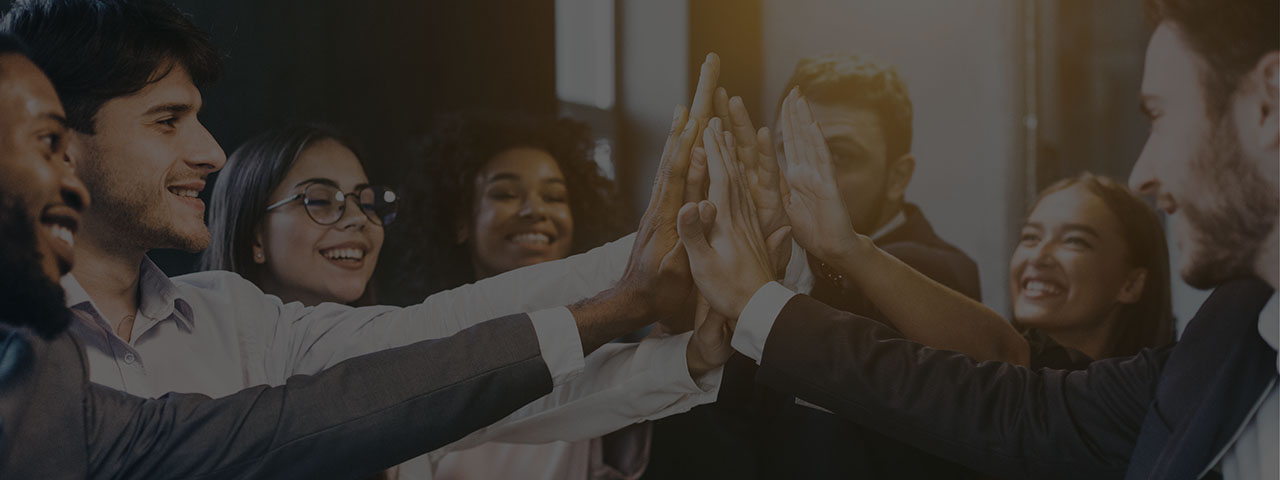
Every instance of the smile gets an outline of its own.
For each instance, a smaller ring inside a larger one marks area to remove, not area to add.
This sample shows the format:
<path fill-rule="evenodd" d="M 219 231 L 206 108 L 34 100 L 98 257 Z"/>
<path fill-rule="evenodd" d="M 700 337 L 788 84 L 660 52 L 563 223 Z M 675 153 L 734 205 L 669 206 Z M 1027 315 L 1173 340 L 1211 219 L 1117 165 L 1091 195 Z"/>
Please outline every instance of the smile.
<path fill-rule="evenodd" d="M 1060 295 L 1066 290 L 1057 284 L 1039 280 L 1030 279 L 1024 280 L 1022 284 L 1023 296 L 1030 298 L 1042 298 Z"/>
<path fill-rule="evenodd" d="M 519 245 L 534 246 L 545 246 L 555 242 L 556 237 L 544 233 L 534 232 L 529 233 L 521 233 L 512 235 L 507 237 L 508 241 Z"/>
<path fill-rule="evenodd" d="M 365 249 L 357 248 L 332 248 L 320 251 L 321 255 L 330 260 L 337 261 L 357 262 L 363 260 L 366 253 Z"/>

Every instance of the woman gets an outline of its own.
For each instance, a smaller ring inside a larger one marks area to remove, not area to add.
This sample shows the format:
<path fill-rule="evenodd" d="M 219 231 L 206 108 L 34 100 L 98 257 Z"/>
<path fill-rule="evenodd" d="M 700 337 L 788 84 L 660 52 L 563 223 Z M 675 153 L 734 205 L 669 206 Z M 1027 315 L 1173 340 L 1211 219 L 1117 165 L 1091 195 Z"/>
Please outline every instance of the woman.
<path fill-rule="evenodd" d="M 325 127 L 299 126 L 271 132 L 247 142 L 232 154 L 215 185 L 210 204 L 209 219 L 212 241 L 202 258 L 201 268 L 234 271 L 285 302 L 297 301 L 309 306 L 325 302 L 373 305 L 370 283 L 384 240 L 384 226 L 395 219 L 396 194 L 389 188 L 371 185 L 351 143 Z"/>
<path fill-rule="evenodd" d="M 1163 229 L 1154 211 L 1144 201 L 1113 180 L 1087 173 L 1057 182 L 1041 192 L 1025 222 L 1010 263 L 1010 287 L 1015 325 L 1024 328 L 1032 349 L 1032 366 L 1046 362 L 1060 367 L 1085 365 L 1090 360 L 1133 355 L 1143 348 L 1161 346 L 1174 340 L 1168 253 Z M 1046 348 L 1045 335 L 1070 350 Z"/>
<path fill-rule="evenodd" d="M 612 201 L 616 196 L 612 182 L 602 176 L 592 157 L 594 143 L 587 126 L 570 120 L 514 116 L 446 117 L 421 146 L 418 164 L 410 171 L 404 193 L 403 221 L 387 247 L 404 260 L 383 284 L 394 303 L 413 303 L 428 295 L 515 269 L 580 253 L 626 234 L 629 222 Z M 638 476 L 645 463 L 644 447 L 623 456 L 629 465 L 604 465 L 593 444 L 610 449 L 616 436 L 625 436 L 647 447 L 647 429 L 630 428 L 606 438 L 535 445 L 491 443 L 448 455 L 439 462 L 436 479 L 588 478 L 588 473 L 611 467 L 623 477 Z"/>
<path fill-rule="evenodd" d="M 439 119 L 437 128 L 420 144 L 415 156 L 422 160 L 409 169 L 404 190 L 402 221 L 387 248 L 406 260 L 379 273 L 388 299 L 397 304 L 414 303 L 431 294 L 517 268 L 580 253 L 626 234 L 630 229 L 629 216 L 615 205 L 616 192 L 612 181 L 602 176 L 593 158 L 594 142 L 586 125 L 567 119 L 544 119 L 522 116 L 450 116 Z"/>

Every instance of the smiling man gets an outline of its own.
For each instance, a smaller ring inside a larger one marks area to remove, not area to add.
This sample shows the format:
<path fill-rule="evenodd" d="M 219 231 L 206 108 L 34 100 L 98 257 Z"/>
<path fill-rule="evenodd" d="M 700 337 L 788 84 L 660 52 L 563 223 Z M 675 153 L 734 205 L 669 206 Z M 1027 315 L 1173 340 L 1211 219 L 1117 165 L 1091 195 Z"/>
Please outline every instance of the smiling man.
<path fill-rule="evenodd" d="M 414 306 L 353 308 L 332 303 L 308 307 L 266 295 L 245 279 L 227 272 L 203 272 L 170 280 L 145 255 L 155 248 L 204 249 L 210 241 L 199 194 L 208 176 L 225 165 L 225 154 L 196 116 L 203 106 L 200 88 L 216 78 L 222 61 L 207 37 L 165 0 L 30 0 L 17 2 L 0 23 L 0 30 L 16 35 L 31 46 L 31 59 L 46 72 L 67 108 L 71 139 L 68 151 L 95 200 L 76 243 L 77 265 L 62 281 L 74 319 L 70 329 L 84 341 L 94 381 L 148 398 L 175 391 L 222 396 L 256 384 L 280 385 L 293 374 L 314 374 L 354 356 L 450 335 L 489 319 L 530 311 L 535 324 L 555 343 L 556 380 L 567 380 L 560 390 L 471 438 L 535 442 L 597 436 L 632 423 L 668 415 L 714 399 L 722 359 L 707 348 L 728 350 L 726 338 L 701 343 L 692 333 L 647 339 L 639 344 L 604 344 L 609 340 L 659 319 L 678 316 L 690 295 L 687 264 L 680 262 L 673 225 L 656 206 L 641 233 L 657 231 L 631 247 L 630 241 L 556 265 L 525 269 L 433 296 Z M 674 120 L 671 154 L 663 162 L 687 162 L 696 124 L 682 111 Z M 580 338 L 558 334 L 578 330 Z"/>

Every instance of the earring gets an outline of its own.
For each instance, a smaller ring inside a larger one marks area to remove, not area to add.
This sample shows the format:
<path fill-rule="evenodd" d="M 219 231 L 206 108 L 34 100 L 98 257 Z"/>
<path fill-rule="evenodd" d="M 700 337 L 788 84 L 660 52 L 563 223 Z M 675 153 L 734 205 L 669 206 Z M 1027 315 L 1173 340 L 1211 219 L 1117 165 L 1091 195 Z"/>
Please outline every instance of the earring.
<path fill-rule="evenodd" d="M 261 251 L 257 251 L 254 255 L 255 262 L 260 264 L 265 263 L 265 260 L 264 255 Z"/>

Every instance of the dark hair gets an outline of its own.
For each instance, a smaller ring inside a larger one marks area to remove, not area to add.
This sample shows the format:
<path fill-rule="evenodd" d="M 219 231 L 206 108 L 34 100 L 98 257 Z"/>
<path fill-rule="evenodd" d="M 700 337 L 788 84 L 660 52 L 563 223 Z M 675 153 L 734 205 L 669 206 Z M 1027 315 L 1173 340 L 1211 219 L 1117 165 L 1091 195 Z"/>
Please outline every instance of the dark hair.
<path fill-rule="evenodd" d="M 0 33 L 0 55 L 14 53 L 26 56 L 28 55 L 26 46 L 19 40 L 11 35 Z"/>
<path fill-rule="evenodd" d="M 1204 63 L 1201 68 L 1201 79 L 1210 115 L 1216 119 L 1225 114 L 1232 96 L 1236 91 L 1242 78 L 1254 69 L 1263 55 L 1280 50 L 1280 3 L 1275 0 L 1144 0 L 1145 11 L 1152 24 L 1169 23 Z"/>
<path fill-rule="evenodd" d="M 893 67 L 868 57 L 844 53 L 829 53 L 799 60 L 791 77 L 783 90 L 783 97 L 794 87 L 798 87 L 807 98 L 816 102 L 837 104 L 852 108 L 864 108 L 872 110 L 879 118 L 886 145 L 887 160 L 892 160 L 910 153 L 913 133 L 913 107 L 905 84 Z"/>
<path fill-rule="evenodd" d="M 225 270 L 237 273 L 255 283 L 259 282 L 264 269 L 253 261 L 252 246 L 257 232 L 265 215 L 269 198 L 307 147 L 321 140 L 335 140 L 360 156 L 352 142 L 330 128 L 319 125 L 297 125 L 266 132 L 245 142 L 230 155 L 225 166 L 219 173 L 211 195 L 208 213 L 211 243 L 200 258 L 201 270 Z"/>
<path fill-rule="evenodd" d="M 1108 342 L 1108 357 L 1133 356 L 1142 349 L 1162 346 L 1174 341 L 1174 321 L 1172 312 L 1169 255 L 1164 229 L 1155 211 L 1143 200 L 1121 183 L 1109 178 L 1086 172 L 1077 176 L 1058 181 L 1041 191 L 1031 209 L 1035 209 L 1043 199 L 1054 193 L 1078 186 L 1100 199 L 1117 218 L 1121 226 L 1130 267 L 1144 268 L 1147 272 L 1143 290 L 1137 302 L 1120 306 L 1117 312 L 1116 330 Z"/>
<path fill-rule="evenodd" d="M 383 272 L 382 293 L 394 303 L 415 303 L 432 293 L 476 281 L 470 251 L 455 240 L 458 228 L 469 224 L 474 211 L 476 176 L 493 157 L 512 148 L 527 147 L 547 151 L 564 173 L 575 227 L 572 242 L 572 253 L 580 253 L 615 239 L 629 231 L 630 225 L 626 214 L 615 204 L 616 190 L 614 183 L 603 176 L 593 158 L 595 144 L 588 125 L 565 118 L 546 118 L 514 114 L 494 115 L 447 115 L 437 118 L 433 131 L 413 148 L 413 163 L 406 169 L 397 226 L 389 232 L 387 258 L 395 258 L 392 271 Z"/>
<path fill-rule="evenodd" d="M 64 331 L 72 317 L 70 311 L 66 306 L 63 289 L 44 272 L 41 263 L 41 255 L 38 249 L 34 221 L 27 212 L 27 206 L 15 195 L 0 190 L 0 322 L 13 327 L 28 327 L 46 339 L 50 338 Z"/>
<path fill-rule="evenodd" d="M 51 80 L 66 110 L 69 127 L 85 133 L 94 133 L 94 116 L 106 101 L 135 93 L 166 76 L 176 65 L 184 68 L 197 86 L 202 88 L 216 80 L 221 73 L 222 61 L 206 34 L 198 29 L 182 12 L 165 0 L 18 0 L 0 22 L 0 30 L 18 37 L 28 45 L 30 58 Z"/>

